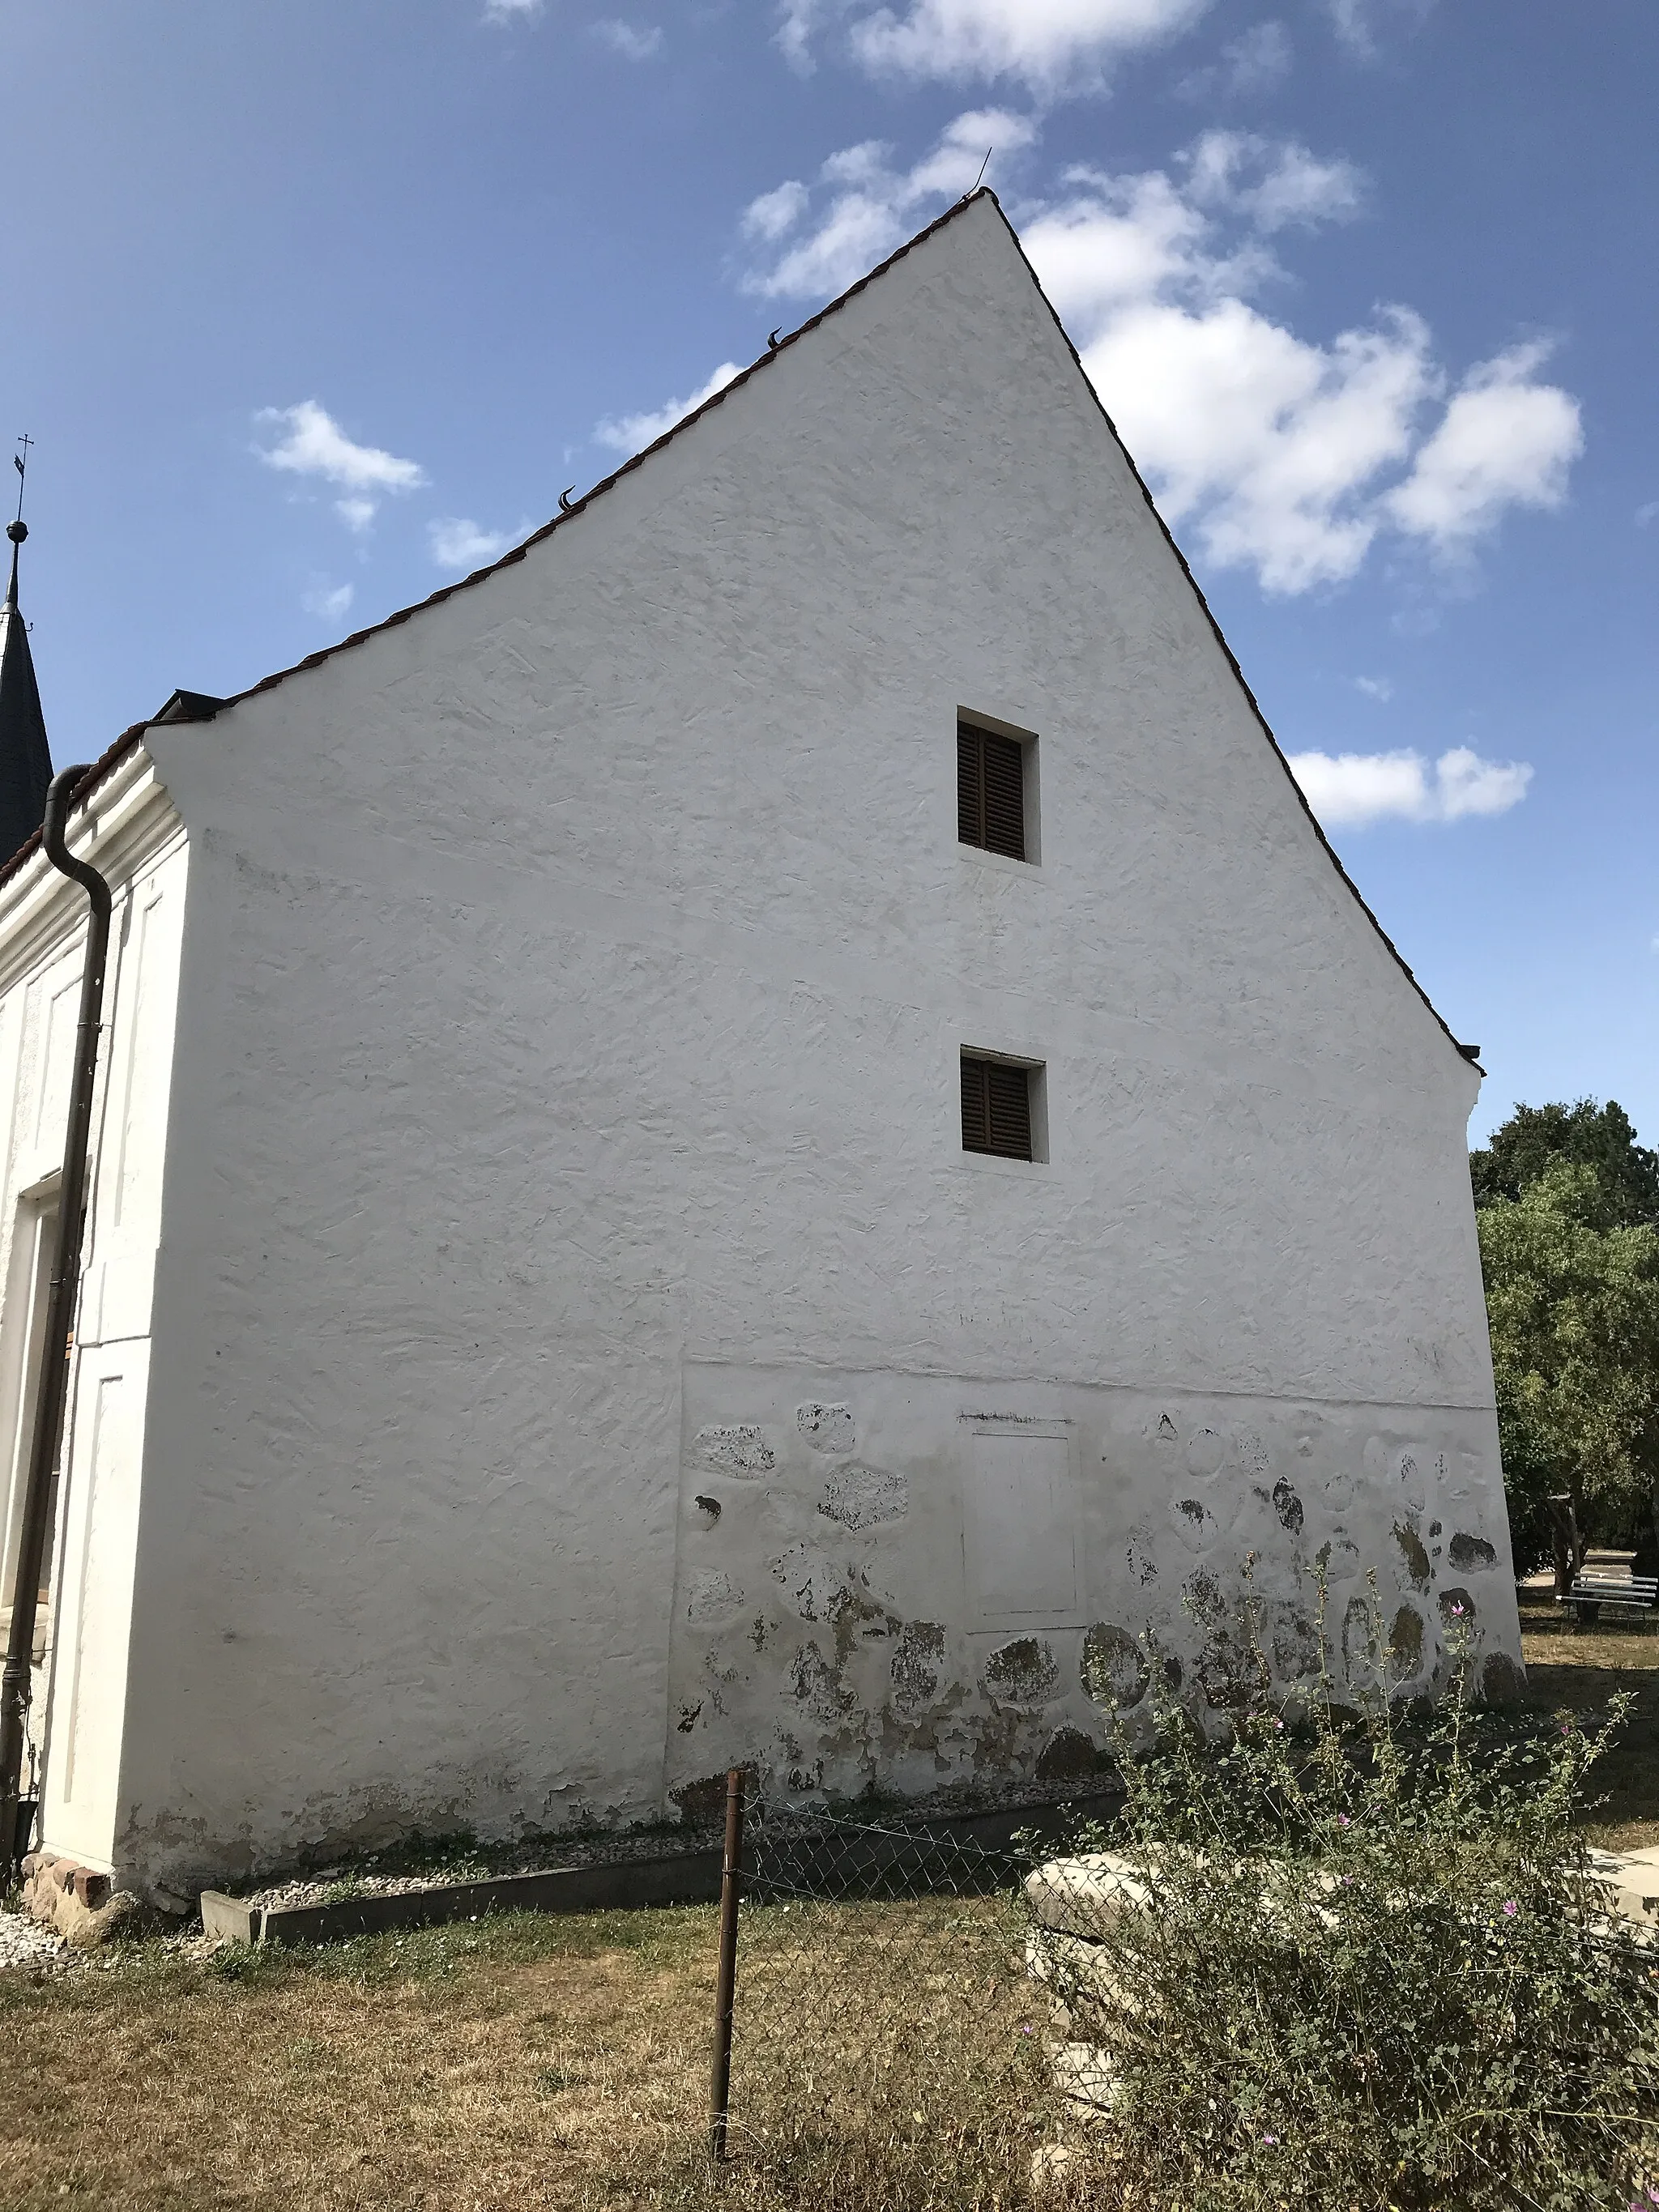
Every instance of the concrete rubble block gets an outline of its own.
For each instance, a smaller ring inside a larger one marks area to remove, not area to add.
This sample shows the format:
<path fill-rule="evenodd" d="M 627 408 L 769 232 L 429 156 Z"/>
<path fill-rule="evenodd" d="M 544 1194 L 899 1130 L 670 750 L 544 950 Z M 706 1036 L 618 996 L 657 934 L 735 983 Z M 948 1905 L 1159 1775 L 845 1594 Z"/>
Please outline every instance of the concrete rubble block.
<path fill-rule="evenodd" d="M 1146 1910 L 1151 1893 L 1144 1875 L 1127 1859 L 1117 1854 L 1103 1852 L 1047 1862 L 1026 1878 L 1024 1889 L 1035 1920 L 1043 1928 L 1085 1939 L 1098 1939 L 1122 1913 Z"/>
<path fill-rule="evenodd" d="M 1054 2081 L 1071 2106 L 1073 2116 L 1086 2122 L 1110 2118 L 1118 2089 L 1117 2077 L 1104 2051 L 1087 2043 L 1067 2042 L 1054 2049 L 1052 2061 Z"/>
<path fill-rule="evenodd" d="M 1056 2030 L 1070 2037 L 1079 2021 L 1103 2010 L 1126 2015 L 1139 2014 L 1141 2003 L 1113 1972 L 1110 1952 L 1103 1944 L 1045 1928 L 1033 1931 L 1026 1944 L 1026 1968 L 1029 1978 L 1047 1990 Z"/>
<path fill-rule="evenodd" d="M 1594 1850 L 1589 1854 L 1591 1879 L 1609 1887 L 1611 1907 L 1622 1917 L 1649 1931 L 1659 1931 L 1659 1847 L 1632 1853 L 1613 1853 Z"/>
<path fill-rule="evenodd" d="M 52 1853 L 32 1853 L 24 1864 L 23 1900 L 27 1911 L 78 1948 L 94 1948 L 111 1939 L 137 1910 L 137 1899 L 129 1893 L 114 1892 L 111 1875 Z"/>

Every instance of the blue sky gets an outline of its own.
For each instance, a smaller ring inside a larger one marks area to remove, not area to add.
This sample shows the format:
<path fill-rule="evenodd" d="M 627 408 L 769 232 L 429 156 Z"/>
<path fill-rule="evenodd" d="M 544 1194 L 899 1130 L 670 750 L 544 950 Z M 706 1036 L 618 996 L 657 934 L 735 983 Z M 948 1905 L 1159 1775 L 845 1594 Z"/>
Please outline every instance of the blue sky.
<path fill-rule="evenodd" d="M 8 220 L 0 306 L 0 434 L 34 436 L 25 600 L 57 759 L 91 757 L 179 686 L 228 692 L 425 592 L 550 514 L 564 485 L 586 486 L 726 363 L 742 363 L 960 194 L 994 143 L 991 173 L 1346 865 L 1458 1035 L 1481 1043 L 1489 1073 L 1476 1137 L 1522 1098 L 1612 1095 L 1659 1141 L 1659 888 L 1653 860 L 1659 811 L 1659 135 L 1651 127 L 1659 23 L 1650 0 L 1601 0 L 1591 14 L 1537 0 L 289 0 L 279 9 L 185 0 L 0 0 Z"/>

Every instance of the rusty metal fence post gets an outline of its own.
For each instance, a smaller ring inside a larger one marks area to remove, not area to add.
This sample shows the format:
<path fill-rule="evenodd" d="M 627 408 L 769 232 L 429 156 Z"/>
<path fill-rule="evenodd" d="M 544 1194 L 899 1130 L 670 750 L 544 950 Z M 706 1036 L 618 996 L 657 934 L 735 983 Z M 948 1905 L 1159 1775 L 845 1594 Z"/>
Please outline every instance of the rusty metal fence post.
<path fill-rule="evenodd" d="M 711 2080 L 709 2146 L 711 2159 L 718 2164 L 726 2159 L 729 2110 L 730 2072 L 735 1998 L 736 1960 L 744 1811 L 744 1774 L 738 1768 L 728 1771 L 719 1942 L 719 1955 Z"/>

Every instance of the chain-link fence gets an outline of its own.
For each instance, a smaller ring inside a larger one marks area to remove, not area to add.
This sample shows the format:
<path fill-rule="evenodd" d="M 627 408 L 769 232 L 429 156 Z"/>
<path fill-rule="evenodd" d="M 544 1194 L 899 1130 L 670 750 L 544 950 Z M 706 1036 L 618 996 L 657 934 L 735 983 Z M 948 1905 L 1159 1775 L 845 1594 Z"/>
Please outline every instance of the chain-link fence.
<path fill-rule="evenodd" d="M 860 2203 L 859 2169 L 878 2170 L 887 2188 L 908 2165 L 928 2177 L 925 2202 L 949 2201 L 952 2171 L 973 2185 L 969 2203 L 1001 2172 L 1022 2197 L 1042 2145 L 1064 2123 L 1065 2091 L 1056 2080 L 1050 1990 L 1032 1950 L 1033 1914 L 1023 1884 L 1035 1861 L 1054 1845 L 1036 1842 L 1037 1825 L 1053 1837 L 1067 1824 L 1053 1804 L 1030 1808 L 1031 1833 L 1017 1834 L 1019 1815 L 1004 1816 L 1000 1841 L 975 1837 L 956 1823 L 894 1815 L 863 1819 L 778 1807 L 758 1796 L 745 1806 L 739 1856 L 741 1903 L 726 1910 L 730 2039 L 729 2087 L 715 2051 L 715 2156 L 752 2169 L 836 2177 L 816 2202 Z"/>

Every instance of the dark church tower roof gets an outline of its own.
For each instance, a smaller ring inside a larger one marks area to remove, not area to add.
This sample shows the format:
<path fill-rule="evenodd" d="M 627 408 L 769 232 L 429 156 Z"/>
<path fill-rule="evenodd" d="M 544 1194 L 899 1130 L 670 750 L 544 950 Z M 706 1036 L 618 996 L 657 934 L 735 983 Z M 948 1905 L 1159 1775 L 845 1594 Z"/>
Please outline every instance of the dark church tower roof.
<path fill-rule="evenodd" d="M 12 552 L 9 583 L 0 616 L 0 860 L 15 854 L 41 824 L 52 769 L 27 629 L 18 607 L 18 556 L 28 531 L 21 519 L 7 526 Z"/>

